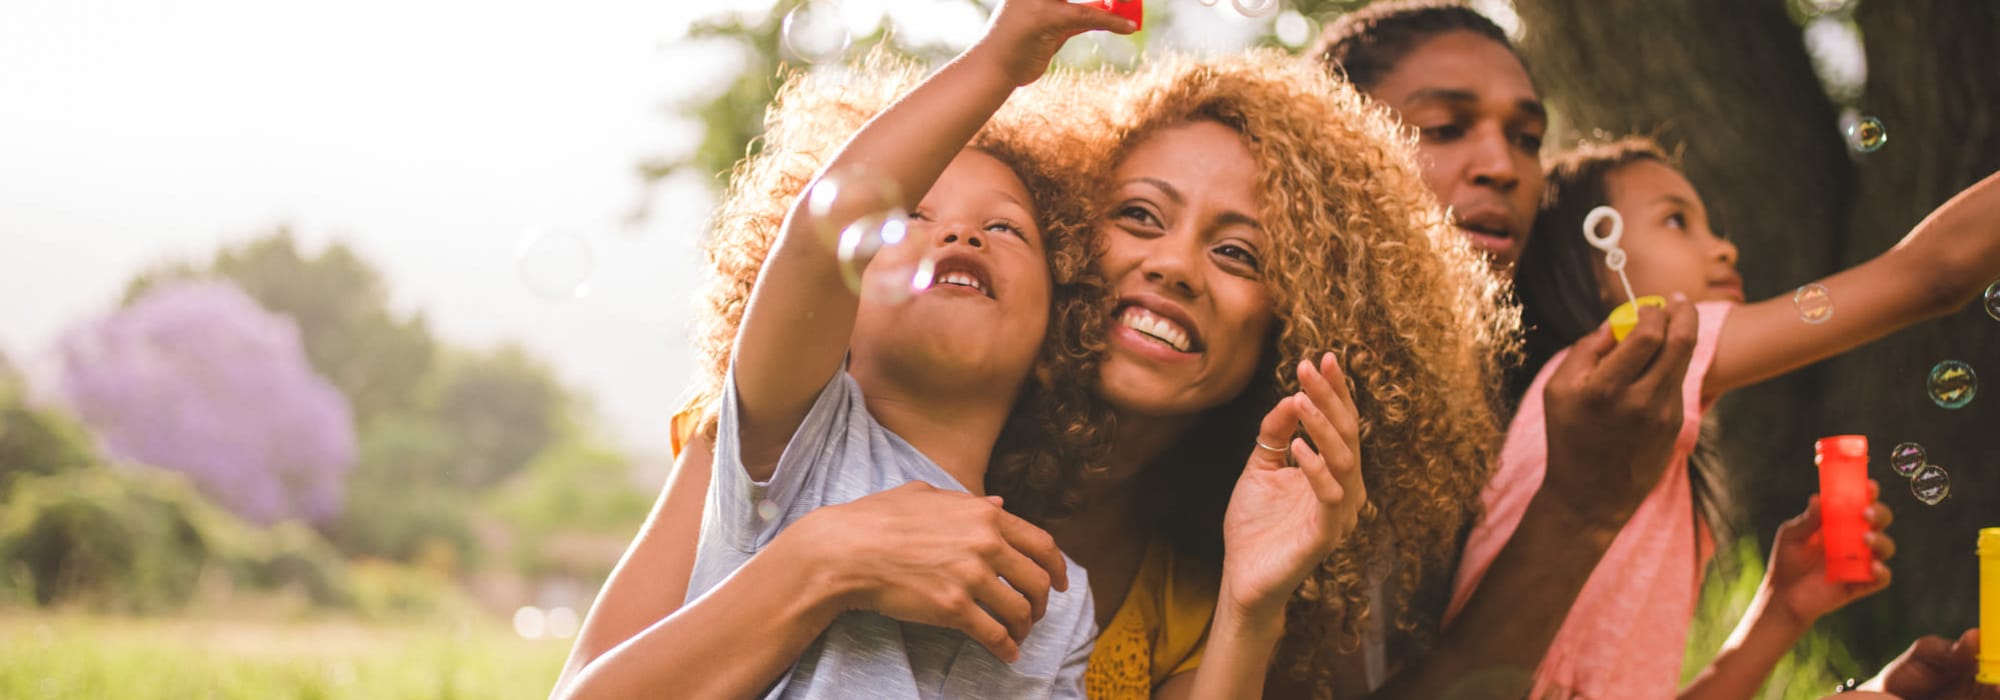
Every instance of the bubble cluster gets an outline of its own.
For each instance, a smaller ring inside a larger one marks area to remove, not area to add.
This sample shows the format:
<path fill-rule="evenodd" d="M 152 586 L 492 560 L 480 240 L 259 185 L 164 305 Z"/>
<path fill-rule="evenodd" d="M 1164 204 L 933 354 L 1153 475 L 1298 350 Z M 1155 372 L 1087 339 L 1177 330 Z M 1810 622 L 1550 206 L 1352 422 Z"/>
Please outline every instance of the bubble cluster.
<path fill-rule="evenodd" d="M 1912 494 L 1923 503 L 1934 506 L 1946 499 L 1950 494 L 1950 477 L 1944 468 L 1936 465 L 1925 464 L 1912 476 L 1910 486 Z"/>
<path fill-rule="evenodd" d="M 1850 147 L 1860 152 L 1871 153 L 1880 149 L 1887 143 L 1888 138 L 1885 126 L 1878 118 L 1866 115 L 1847 127 L 1846 136 Z"/>
<path fill-rule="evenodd" d="M 535 294 L 554 301 L 569 301 L 582 298 L 589 293 L 589 282 L 596 269 L 595 259 L 589 244 L 582 236 L 567 231 L 546 230 L 528 232 L 516 248 L 516 268 L 522 283 Z"/>
<path fill-rule="evenodd" d="M 1792 298 L 1802 320 L 1811 324 L 1823 323 L 1831 318 L 1834 309 L 1828 288 L 1820 283 L 1811 283 L 1798 288 Z"/>
<path fill-rule="evenodd" d="M 1890 451 L 1890 465 L 1897 474 L 1906 478 L 1913 476 L 1926 462 L 1926 452 L 1921 445 L 1911 442 L 1905 442 L 1897 445 Z"/>
<path fill-rule="evenodd" d="M 2000 321 L 2000 281 L 1996 281 L 1986 289 L 1983 295 L 1983 305 L 1987 314 L 1996 321 Z"/>
<path fill-rule="evenodd" d="M 850 46 L 852 39 L 838 4 L 827 0 L 810 0 L 795 8 L 784 17 L 781 26 L 781 44 L 791 56 L 805 62 L 816 63 L 838 59 Z"/>
<path fill-rule="evenodd" d="M 1977 383 L 1976 375 L 1971 366 L 1956 360 L 1945 360 L 1934 366 L 1929 375 L 1927 385 L 1927 392 L 1931 400 L 1939 406 L 1948 409 L 1958 409 L 1970 403 L 1976 395 Z"/>
<path fill-rule="evenodd" d="M 1280 0 L 1232 0 L 1232 6 L 1239 13 L 1246 17 L 1261 17 L 1269 15 L 1275 12 L 1280 4 Z"/>

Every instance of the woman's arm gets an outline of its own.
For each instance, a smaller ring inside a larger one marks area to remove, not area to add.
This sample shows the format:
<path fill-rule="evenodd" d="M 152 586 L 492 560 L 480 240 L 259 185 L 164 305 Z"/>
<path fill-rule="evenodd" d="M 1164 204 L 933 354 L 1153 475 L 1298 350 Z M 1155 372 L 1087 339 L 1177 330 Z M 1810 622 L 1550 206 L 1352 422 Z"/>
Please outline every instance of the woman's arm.
<path fill-rule="evenodd" d="M 1358 413 L 1340 367 L 1329 352 L 1315 364 L 1301 361 L 1296 371 L 1303 392 L 1283 399 L 1264 419 L 1254 449 L 1232 493 L 1223 526 L 1225 554 L 1218 600 L 1199 668 L 1169 680 L 1155 691 L 1155 698 L 1261 698 L 1275 649 L 1284 634 L 1285 605 L 1306 577 L 1353 531 L 1367 495 L 1361 472 Z M 1296 435 L 1303 429 L 1318 451 Z M 1287 469 L 1287 458 L 1298 467 Z"/>
<path fill-rule="evenodd" d="M 1820 281 L 1833 303 L 1832 315 L 1821 323 L 1803 323 L 1790 296 L 1750 303 L 1732 311 L 1724 324 L 1712 365 L 1704 380 L 1703 394 L 1710 398 L 1747 385 L 1754 384 L 1841 353 L 1921 321 L 1955 311 L 2000 276 L 2000 172 L 1969 187 L 1932 212 L 1896 246 L 1873 259 Z"/>
<path fill-rule="evenodd" d="M 1018 594 L 1031 600 L 1036 618 L 1045 608 L 1049 586 L 1067 590 L 1066 566 L 1051 536 L 1001 509 L 999 500 L 940 490 L 915 482 L 811 513 L 780 534 L 746 566 L 703 597 L 682 607 L 692 567 L 713 451 L 706 438 L 697 438 L 684 450 L 667 489 L 593 605 L 552 697 L 616 696 L 672 688 L 693 697 L 754 694 L 774 682 L 828 623 L 828 610 L 871 609 L 892 617 L 960 630 L 1004 659 L 1017 653 L 1013 631 L 970 602 L 1002 571 L 1023 572 L 1006 580 L 1027 582 Z"/>

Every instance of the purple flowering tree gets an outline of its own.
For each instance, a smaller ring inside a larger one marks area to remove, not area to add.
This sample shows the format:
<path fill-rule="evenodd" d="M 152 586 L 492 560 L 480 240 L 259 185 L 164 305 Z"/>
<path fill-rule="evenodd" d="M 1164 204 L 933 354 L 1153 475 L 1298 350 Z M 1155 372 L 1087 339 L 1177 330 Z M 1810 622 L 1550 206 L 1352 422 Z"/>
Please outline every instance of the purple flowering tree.
<path fill-rule="evenodd" d="M 188 474 L 205 495 L 247 519 L 266 524 L 290 518 L 325 524 L 339 515 L 346 477 L 356 458 L 356 438 L 347 398 L 311 368 L 293 320 L 265 310 L 238 288 L 225 282 L 183 282 L 160 285 L 118 312 L 70 332 L 61 342 L 63 394 L 109 455 Z"/>

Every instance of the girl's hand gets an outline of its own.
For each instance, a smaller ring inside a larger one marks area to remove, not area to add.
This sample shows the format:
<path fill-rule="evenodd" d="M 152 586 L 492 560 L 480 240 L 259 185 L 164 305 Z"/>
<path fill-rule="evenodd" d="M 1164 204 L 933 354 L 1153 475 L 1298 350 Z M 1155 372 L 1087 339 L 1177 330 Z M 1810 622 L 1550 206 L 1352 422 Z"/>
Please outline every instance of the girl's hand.
<path fill-rule="evenodd" d="M 1049 589 L 1068 590 L 1065 562 L 1051 535 L 1000 508 L 1000 499 L 938 489 L 922 482 L 911 482 L 843 504 L 816 509 L 788 528 L 772 545 L 787 542 L 803 544 L 814 580 L 831 585 L 842 608 L 870 610 L 895 619 L 960 630 L 1000 658 L 1012 663 L 1032 624 L 1046 612 Z"/>
<path fill-rule="evenodd" d="M 1093 4 L 1076 4 L 1062 0 L 1002 0 L 990 17 L 986 35 L 965 55 L 993 62 L 1017 85 L 1028 85 L 1044 74 L 1055 54 L 1069 38 L 1086 31 L 1101 30 L 1130 35 L 1137 29 L 1131 22 Z"/>
<path fill-rule="evenodd" d="M 1305 577 L 1343 541 L 1356 525 L 1367 496 L 1361 473 L 1358 414 L 1341 369 L 1330 353 L 1323 356 L 1319 368 L 1302 361 L 1297 372 L 1303 392 L 1282 399 L 1263 421 L 1258 441 L 1234 489 L 1224 521 L 1223 603 L 1246 613 L 1282 613 L 1283 606 Z M 1301 426 L 1318 451 L 1294 435 Z"/>
<path fill-rule="evenodd" d="M 1895 554 L 1895 543 L 1884 531 L 1894 518 L 1886 503 L 1874 503 L 1863 513 L 1872 528 L 1863 537 L 1875 555 L 1873 566 L 1874 581 L 1866 583 L 1832 583 L 1825 578 L 1825 554 L 1820 532 L 1820 513 L 1817 496 L 1812 496 L 1804 512 L 1783 524 L 1778 530 L 1765 581 L 1777 609 L 1803 628 L 1811 625 L 1819 618 L 1853 601 L 1884 589 L 1891 583 L 1891 572 L 1886 563 Z M 1879 485 L 1871 480 L 1869 485 L 1871 502 L 1879 493 Z"/>

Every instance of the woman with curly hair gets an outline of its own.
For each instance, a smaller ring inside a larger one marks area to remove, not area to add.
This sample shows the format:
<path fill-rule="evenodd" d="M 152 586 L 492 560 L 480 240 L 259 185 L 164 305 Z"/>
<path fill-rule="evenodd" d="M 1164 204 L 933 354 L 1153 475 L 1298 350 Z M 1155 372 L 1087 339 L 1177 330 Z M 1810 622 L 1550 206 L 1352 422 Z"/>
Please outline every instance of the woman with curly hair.
<path fill-rule="evenodd" d="M 1079 174 L 1097 220 L 1096 265 L 1075 278 L 1104 285 L 1105 295 L 1057 310 L 1049 332 L 1064 337 L 1046 379 L 1053 388 L 1082 377 L 1108 416 L 1085 405 L 1054 427 L 1065 444 L 1109 443 L 1089 458 L 1073 496 L 1020 504 L 1048 533 L 982 499 L 919 487 L 897 489 L 816 511 L 774 539 L 758 556 L 789 559 L 801 574 L 784 581 L 738 577 L 723 586 L 772 588 L 807 604 L 857 607 L 968 630 L 986 613 L 962 604 L 973 579 L 991 581 L 1006 560 L 1042 558 L 1055 544 L 1087 570 L 1102 632 L 1085 681 L 1092 697 L 1258 696 L 1275 653 L 1323 696 L 1381 669 L 1335 667 L 1340 650 L 1382 650 L 1386 629 L 1417 630 L 1434 623 L 1412 613 L 1420 581 L 1440 580 L 1483 483 L 1499 431 L 1489 403 L 1515 322 L 1499 301 L 1502 290 L 1437 212 L 1391 122 L 1342 84 L 1276 53 L 1247 56 L 1159 61 L 1132 75 L 1052 76 L 1018 95 L 1000 117 L 1037 120 L 1021 142 Z M 593 610 L 566 675 L 633 634 L 677 613 L 701 507 L 709 432 L 696 430 L 669 489 Z M 833 132 L 856 108 L 819 110 L 808 124 L 773 123 L 764 152 L 738 173 L 717 231 L 752 230 L 760 193 L 797 191 L 778 171 L 813 169 L 815 152 L 791 147 L 809 128 Z M 719 273 L 706 344 L 732 335 L 745 289 L 769 243 L 711 251 Z M 1300 493 L 1300 471 L 1279 466 L 1316 457 L 1357 466 L 1363 478 L 1337 486 L 1354 494 L 1329 511 L 1324 491 Z M 735 620 L 788 637 L 806 623 L 739 612 Z M 1046 579 L 1005 576 L 1032 600 L 1063 572 L 1048 566 Z M 997 456 L 992 492 L 1007 478 L 1038 482 L 1032 468 L 1003 473 Z M 1346 540 L 1326 536 L 1346 521 L 1356 523 Z M 1311 428 L 1312 445 L 1292 437 L 1299 422 Z M 865 101 L 865 87 L 835 99 Z"/>

